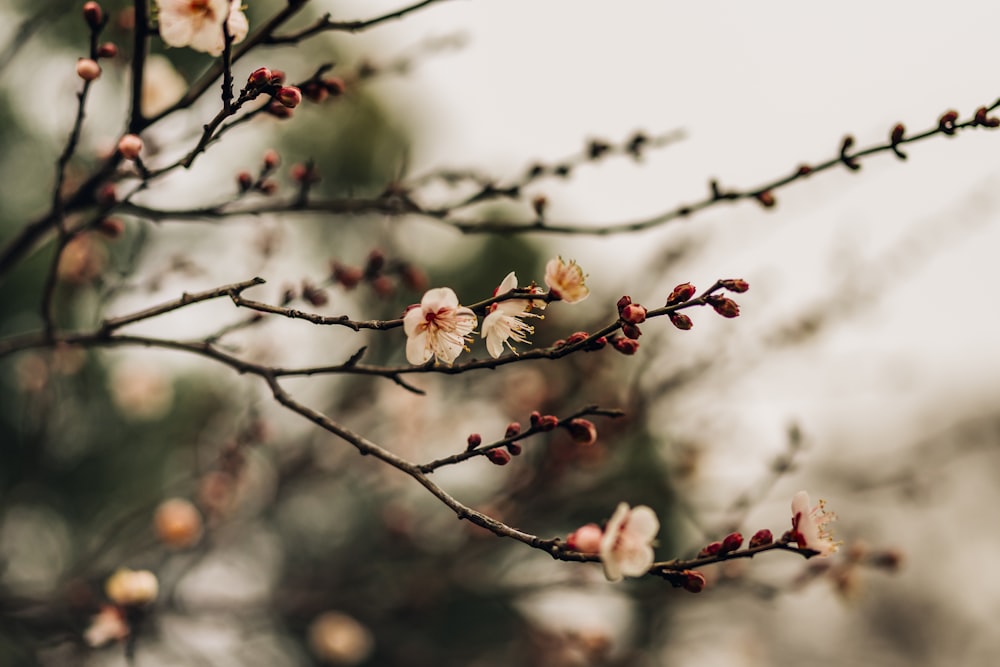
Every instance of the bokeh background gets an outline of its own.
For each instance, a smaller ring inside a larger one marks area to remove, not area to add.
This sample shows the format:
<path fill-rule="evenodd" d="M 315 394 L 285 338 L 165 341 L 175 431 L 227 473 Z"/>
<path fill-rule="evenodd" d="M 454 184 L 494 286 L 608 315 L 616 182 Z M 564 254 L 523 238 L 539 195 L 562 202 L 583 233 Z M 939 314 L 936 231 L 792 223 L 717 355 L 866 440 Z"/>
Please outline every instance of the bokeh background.
<path fill-rule="evenodd" d="M 259 275 L 269 282 L 248 295 L 275 304 L 306 280 L 323 287 L 329 303 L 294 306 L 360 318 L 393 318 L 421 295 L 393 274 L 390 289 L 326 287 L 331 262 L 360 267 L 373 249 L 426 273 L 430 285 L 452 285 L 465 303 L 486 297 L 509 270 L 540 282 L 545 259 L 558 253 L 581 261 L 594 293 L 581 305 L 549 308 L 534 340 L 541 344 L 610 322 L 619 295 L 658 307 L 675 284 L 741 276 L 752 284 L 736 321 L 696 311 L 691 332 L 651 320 L 635 358 L 604 351 L 556 362 L 514 364 L 493 372 L 416 378 L 428 396 L 416 396 L 383 379 L 309 378 L 286 384 L 297 397 L 400 454 L 420 461 L 459 451 L 471 431 L 491 439 L 535 409 L 561 415 L 591 403 L 626 409 L 624 420 L 598 420 L 599 443 L 583 452 L 559 432 L 535 440 L 505 469 L 477 460 L 434 474 L 437 481 L 464 500 L 532 533 L 551 537 L 609 516 L 618 500 L 655 507 L 663 522 L 657 557 L 688 556 L 729 530 L 786 529 L 792 493 L 805 488 L 839 514 L 840 554 L 818 565 L 784 553 L 706 572 L 710 587 L 695 596 L 650 579 L 608 585 L 596 566 L 561 563 L 465 526 L 415 484 L 276 406 L 261 383 L 199 358 L 142 349 L 32 351 L 0 358 L 0 664 L 125 664 L 122 645 L 91 649 L 82 640 L 108 574 L 121 565 L 157 571 L 162 593 L 137 635 L 135 664 L 606 665 L 989 664 L 996 650 L 1000 587 L 990 556 L 1000 547 L 989 509 L 998 499 L 998 317 L 991 298 L 999 241 L 997 134 L 978 130 L 910 145 L 908 161 L 878 155 L 856 172 L 835 169 L 777 191 L 777 207 L 729 204 L 652 230 L 610 237 L 476 236 L 408 217 L 296 215 L 153 223 L 123 216 L 127 233 L 113 241 L 96 238 L 63 273 L 57 299 L 62 324 L 80 328 L 181 294 Z M 149 206 L 195 206 L 233 198 L 237 171 L 258 169 L 265 149 L 280 152 L 279 192 L 291 192 L 290 165 L 313 158 L 322 177 L 315 191 L 325 196 L 368 196 L 439 167 L 466 168 L 510 182 L 537 161 L 556 164 L 597 138 L 621 145 L 638 129 L 654 135 L 682 129 L 684 140 L 633 159 L 615 156 L 533 184 L 522 202 L 476 208 L 470 218 L 526 218 L 532 196 L 546 196 L 548 219 L 591 225 L 642 218 L 706 196 L 709 178 L 743 189 L 835 155 L 847 132 L 862 145 L 884 141 L 894 123 L 926 129 L 948 108 L 967 114 L 1000 96 L 990 57 L 1000 6 L 989 2 L 845 2 L 826 9 L 791 2 L 717 3 L 450 0 L 361 34 L 325 34 L 296 49 L 263 49 L 236 66 L 237 80 L 261 64 L 303 79 L 325 61 L 350 84 L 344 97 L 299 108 L 291 121 L 260 119 L 227 136 L 187 173 L 178 173 L 142 196 Z M 4 5 L 0 78 L 0 240 L 45 209 L 57 157 L 71 123 L 86 32 L 74 5 L 16 1 Z M 402 333 L 356 334 L 284 319 L 247 326 L 224 337 L 227 350 L 280 365 L 339 363 L 365 343 L 373 360 L 402 363 Z M 127 106 L 127 60 L 106 66 L 89 108 L 76 176 L 115 144 Z M 42 248 L 0 282 L 0 335 L 38 329 L 38 300 L 51 248 Z M 196 501 L 209 525 L 197 548 L 172 553 L 153 538 L 152 511 L 169 496 Z M 137 325 L 134 332 L 199 339 L 248 316 L 220 300 Z M 154 162 L 184 152 L 215 108 L 211 99 L 145 135 Z M 210 63 L 206 55 L 157 46 L 158 92 L 169 94 L 171 76 L 190 81 Z M 299 24 L 328 11 L 341 20 L 373 16 L 398 7 L 394 1 L 311 2 Z M 903 557 L 897 572 L 854 562 L 887 549 Z M 128 48 L 117 13 L 131 3 L 109 1 L 109 38 Z M 271 15 L 282 2 L 247 2 L 252 27 Z M 317 626 L 341 652 L 316 651 Z M 443 187 L 426 194 L 446 200 L 457 192 Z"/>

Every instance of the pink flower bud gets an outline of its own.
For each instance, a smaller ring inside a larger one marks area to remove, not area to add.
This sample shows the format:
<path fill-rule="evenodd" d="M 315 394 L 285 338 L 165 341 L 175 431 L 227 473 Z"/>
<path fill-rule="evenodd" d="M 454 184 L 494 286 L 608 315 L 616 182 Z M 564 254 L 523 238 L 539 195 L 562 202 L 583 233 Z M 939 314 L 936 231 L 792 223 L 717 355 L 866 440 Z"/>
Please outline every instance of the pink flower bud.
<path fill-rule="evenodd" d="M 612 339 L 612 344 L 617 351 L 625 355 L 630 356 L 635 354 L 640 346 L 637 340 L 619 336 Z"/>
<path fill-rule="evenodd" d="M 727 279 L 719 281 L 722 287 L 734 293 L 742 293 L 748 291 L 749 285 L 745 280 L 739 279 Z"/>
<path fill-rule="evenodd" d="M 595 351 L 600 350 L 606 347 L 608 341 L 606 336 L 601 336 L 594 339 L 589 342 L 584 349 L 587 351 Z"/>
<path fill-rule="evenodd" d="M 675 287 L 669 296 L 666 305 L 669 306 L 688 301 L 690 299 L 694 296 L 696 289 L 691 283 L 684 283 Z"/>
<path fill-rule="evenodd" d="M 722 554 L 729 553 L 737 550 L 742 546 L 744 539 L 741 533 L 737 532 L 732 532 L 723 539 L 719 553 Z"/>
<path fill-rule="evenodd" d="M 103 12 L 101 7 L 97 2 L 91 1 L 85 2 L 82 9 L 83 17 L 85 21 L 91 29 L 95 30 L 99 28 L 103 21 Z"/>
<path fill-rule="evenodd" d="M 698 554 L 698 558 L 713 557 L 719 554 L 722 548 L 722 542 L 716 541 L 707 545 L 701 549 Z"/>
<path fill-rule="evenodd" d="M 773 536 L 771 531 L 767 529 L 761 529 L 754 533 L 749 542 L 749 548 L 752 549 L 763 546 L 769 545 L 773 543 Z"/>
<path fill-rule="evenodd" d="M 290 169 L 289 173 L 293 180 L 300 183 L 309 184 L 318 182 L 320 178 L 318 173 L 314 167 L 300 163 L 295 163 Z"/>
<path fill-rule="evenodd" d="M 260 88 L 270 84 L 271 83 L 272 73 L 267 67 L 260 67 L 252 72 L 249 76 L 247 82 L 247 86 L 251 88 Z"/>
<path fill-rule="evenodd" d="M 685 570 L 683 573 L 685 577 L 683 588 L 689 592 L 694 593 L 699 593 L 706 587 L 706 580 L 703 574 L 694 570 Z"/>
<path fill-rule="evenodd" d="M 280 157 L 276 150 L 269 149 L 264 153 L 263 160 L 263 165 L 265 169 L 272 170 L 280 164 Z"/>
<path fill-rule="evenodd" d="M 142 150 L 143 146 L 143 142 L 141 138 L 134 134 L 125 134 L 120 140 L 117 147 L 122 156 L 129 160 L 133 160 L 137 158 Z"/>
<path fill-rule="evenodd" d="M 565 345 L 572 345 L 581 342 L 585 340 L 589 337 L 588 333 L 584 331 L 579 331 L 571 334 L 565 341 Z"/>
<path fill-rule="evenodd" d="M 542 417 L 541 413 L 538 410 L 532 411 L 529 417 L 530 421 L 531 428 L 538 428 Z"/>
<path fill-rule="evenodd" d="M 672 324 L 677 328 L 683 330 L 690 330 L 693 326 L 692 320 L 685 313 L 671 312 L 669 318 Z"/>
<path fill-rule="evenodd" d="M 599 526 L 593 522 L 580 527 L 566 538 L 566 543 L 569 548 L 580 552 L 594 554 L 599 553 L 601 540 L 603 536 L 603 532 Z"/>
<path fill-rule="evenodd" d="M 76 72 L 80 78 L 86 81 L 92 81 L 97 79 L 101 74 L 101 67 L 96 61 L 88 58 L 80 58 L 77 63 Z"/>
<path fill-rule="evenodd" d="M 630 297 L 624 294 L 617 302 L 617 308 L 620 315 L 626 307 L 632 304 L 632 301 Z"/>
<path fill-rule="evenodd" d="M 511 422 L 507 427 L 505 433 L 505 438 L 510 438 L 520 434 L 521 430 L 521 425 L 517 422 Z"/>
<path fill-rule="evenodd" d="M 468 436 L 467 441 L 467 451 L 470 451 L 478 447 L 482 444 L 482 438 L 480 434 L 476 433 L 473 433 Z"/>
<path fill-rule="evenodd" d="M 633 303 L 624 307 L 620 312 L 621 319 L 633 324 L 640 324 L 646 320 L 647 310 L 646 308 L 638 304 Z"/>
<path fill-rule="evenodd" d="M 254 180 L 251 174 L 246 171 L 240 171 L 237 176 L 237 182 L 241 192 L 246 192 L 252 187 Z"/>
<path fill-rule="evenodd" d="M 569 432 L 574 441 L 581 445 L 587 446 L 592 445 L 596 442 L 597 436 L 597 431 L 596 427 L 591 421 L 581 418 L 573 418 L 563 425 Z"/>
<path fill-rule="evenodd" d="M 544 415 L 539 420 L 537 426 L 541 431 L 550 431 L 557 427 L 559 423 L 558 417 L 551 415 Z"/>
<path fill-rule="evenodd" d="M 299 88 L 292 86 L 284 86 L 279 89 L 275 95 L 275 99 L 286 108 L 293 109 L 301 103 L 302 99 L 302 94 Z"/>
<path fill-rule="evenodd" d="M 118 47 L 113 43 L 107 42 L 102 44 L 97 48 L 97 52 L 96 54 L 98 58 L 115 58 L 118 54 Z"/>
<path fill-rule="evenodd" d="M 496 448 L 485 451 L 485 455 L 494 465 L 503 466 L 510 462 L 511 456 L 508 452 L 501 448 Z"/>

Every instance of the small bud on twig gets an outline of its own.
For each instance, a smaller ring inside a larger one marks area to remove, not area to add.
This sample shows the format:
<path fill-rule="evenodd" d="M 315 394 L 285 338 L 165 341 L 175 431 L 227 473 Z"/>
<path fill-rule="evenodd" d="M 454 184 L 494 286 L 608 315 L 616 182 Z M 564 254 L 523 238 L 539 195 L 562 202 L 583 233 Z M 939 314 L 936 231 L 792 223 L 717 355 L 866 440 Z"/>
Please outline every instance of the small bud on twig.
<path fill-rule="evenodd" d="M 466 451 L 470 451 L 478 447 L 482 444 L 482 438 L 480 434 L 476 433 L 473 433 L 468 436 L 467 441 L 467 447 Z"/>
<path fill-rule="evenodd" d="M 751 549 L 772 544 L 773 542 L 773 536 L 771 531 L 767 529 L 761 529 L 754 533 L 750 540 L 748 547 Z"/>
<path fill-rule="evenodd" d="M 690 283 L 684 283 L 675 287 L 668 297 L 666 304 L 666 306 L 675 305 L 690 300 L 694 295 L 697 289 Z"/>
<path fill-rule="evenodd" d="M 82 9 L 83 17 L 88 26 L 93 30 L 96 30 L 100 28 L 103 22 L 103 11 L 100 5 L 97 2 L 89 1 L 84 4 Z"/>
<path fill-rule="evenodd" d="M 96 61 L 88 58 L 80 58 L 77 63 L 76 68 L 76 72 L 79 77 L 86 81 L 93 81 L 100 77 L 101 73 L 101 67 Z"/>
<path fill-rule="evenodd" d="M 581 418 L 574 418 L 562 425 L 567 429 L 574 441 L 579 444 L 585 446 L 593 445 L 596 441 L 597 437 L 597 431 L 596 427 L 591 421 Z"/>
<path fill-rule="evenodd" d="M 677 328 L 683 330 L 689 330 L 693 327 L 693 323 L 689 316 L 683 313 L 671 312 L 668 316 L 672 324 Z"/>
<path fill-rule="evenodd" d="M 501 448 L 496 448 L 485 451 L 485 455 L 494 465 L 503 466 L 510 462 L 512 456 L 508 452 Z"/>

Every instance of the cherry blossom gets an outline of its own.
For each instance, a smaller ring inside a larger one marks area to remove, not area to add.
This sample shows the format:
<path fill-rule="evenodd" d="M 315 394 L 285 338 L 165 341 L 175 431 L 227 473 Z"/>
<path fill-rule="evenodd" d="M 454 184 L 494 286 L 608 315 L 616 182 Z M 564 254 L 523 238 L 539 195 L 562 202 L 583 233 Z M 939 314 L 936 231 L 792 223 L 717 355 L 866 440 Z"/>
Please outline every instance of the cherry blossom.
<path fill-rule="evenodd" d="M 419 305 L 411 307 L 403 317 L 404 330 L 408 338 L 406 348 L 406 357 L 411 364 L 420 365 L 435 357 L 440 361 L 450 365 L 465 347 L 469 335 L 474 329 L 478 321 L 476 315 L 468 308 L 460 306 L 457 296 L 451 288 L 433 288 L 425 293 Z"/>
<path fill-rule="evenodd" d="M 568 303 L 574 303 L 584 300 L 589 294 L 589 289 L 584 283 L 585 277 L 580 266 L 572 259 L 568 264 L 560 257 L 549 260 L 547 264 L 544 279 L 545 283 L 553 294 Z"/>
<path fill-rule="evenodd" d="M 525 335 L 533 333 L 534 329 L 520 318 L 529 317 L 542 317 L 529 312 L 535 303 L 530 300 L 512 299 L 492 304 L 489 312 L 483 321 L 481 335 L 486 341 L 488 351 L 493 358 L 499 357 L 505 344 L 516 353 L 509 339 L 522 343 L 529 343 Z M 494 292 L 494 296 L 506 293 L 517 287 L 517 279 L 514 272 L 510 272 L 504 279 Z"/>
<path fill-rule="evenodd" d="M 828 524 L 836 519 L 836 515 L 825 511 L 825 503 L 821 499 L 817 506 L 810 508 L 810 500 L 806 491 L 799 491 L 792 499 L 792 540 L 796 542 L 800 548 L 813 550 L 820 556 L 828 556 L 837 550 L 839 543 L 833 540 Z"/>
<path fill-rule="evenodd" d="M 637 577 L 646 573 L 654 561 L 652 543 L 659 530 L 659 521 L 654 511 L 645 505 L 632 508 L 626 503 L 621 502 L 606 527 L 600 543 L 599 552 L 606 578 L 613 582 L 619 581 L 625 576 Z"/>
<path fill-rule="evenodd" d="M 217 56 L 223 52 L 225 45 L 223 26 L 224 21 L 234 43 L 239 43 L 245 38 L 249 30 L 249 25 L 246 17 L 242 10 L 241 0 L 157 0 L 159 32 L 160 36 L 167 45 L 177 47 L 187 47 Z"/>

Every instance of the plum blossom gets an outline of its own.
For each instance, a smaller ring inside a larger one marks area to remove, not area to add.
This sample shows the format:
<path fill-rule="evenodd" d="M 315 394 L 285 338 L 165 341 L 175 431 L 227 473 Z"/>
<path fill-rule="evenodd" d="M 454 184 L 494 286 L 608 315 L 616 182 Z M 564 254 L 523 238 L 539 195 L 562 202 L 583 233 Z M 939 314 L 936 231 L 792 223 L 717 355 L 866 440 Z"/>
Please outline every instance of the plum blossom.
<path fill-rule="evenodd" d="M 411 364 L 420 365 L 435 357 L 440 361 L 450 365 L 464 349 L 469 336 L 478 322 L 476 315 L 468 308 L 460 306 L 457 296 L 451 288 L 433 288 L 426 292 L 418 306 L 412 306 L 403 317 L 404 330 L 408 338 L 406 348 L 406 357 Z"/>
<path fill-rule="evenodd" d="M 825 511 L 825 504 L 822 499 L 817 506 L 810 508 L 810 500 L 806 491 L 800 491 L 792 498 L 792 540 L 798 544 L 799 548 L 813 550 L 820 556 L 827 556 L 836 551 L 840 543 L 833 540 L 828 524 L 836 519 L 836 515 Z"/>
<path fill-rule="evenodd" d="M 568 303 L 575 303 L 581 301 L 589 295 L 589 289 L 585 284 L 585 277 L 580 266 L 573 260 L 567 263 L 560 257 L 549 260 L 547 264 L 544 279 L 552 294 Z"/>
<path fill-rule="evenodd" d="M 530 300 L 512 299 L 491 304 L 489 312 L 483 321 L 481 335 L 486 341 L 488 351 L 493 358 L 498 358 L 503 351 L 504 343 L 516 353 L 509 339 L 522 343 L 529 343 L 525 335 L 533 333 L 534 329 L 520 318 L 529 317 L 542 317 L 529 312 L 535 303 Z M 494 296 L 506 293 L 517 287 L 517 279 L 514 272 L 510 272 L 504 279 L 494 292 Z"/>
<path fill-rule="evenodd" d="M 223 26 L 224 21 L 234 43 L 239 43 L 245 38 L 249 30 L 249 25 L 246 17 L 242 10 L 241 0 L 157 0 L 159 32 L 160 36 L 167 45 L 177 47 L 187 47 L 217 56 L 223 52 L 225 45 Z"/>
<path fill-rule="evenodd" d="M 621 502 L 606 527 L 600 543 L 599 554 L 603 565 L 606 578 L 613 582 L 619 581 L 625 576 L 637 577 L 646 573 L 654 561 L 652 543 L 658 533 L 660 525 L 655 512 L 647 506 L 630 507 L 627 503 Z"/>

